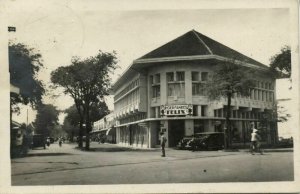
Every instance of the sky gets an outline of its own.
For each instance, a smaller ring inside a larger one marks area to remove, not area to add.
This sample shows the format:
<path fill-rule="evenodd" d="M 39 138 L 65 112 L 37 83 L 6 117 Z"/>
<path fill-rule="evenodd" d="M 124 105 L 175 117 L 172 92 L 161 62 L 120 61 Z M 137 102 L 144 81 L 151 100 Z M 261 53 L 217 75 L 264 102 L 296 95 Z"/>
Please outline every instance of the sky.
<path fill-rule="evenodd" d="M 181 9 L 173 6 L 159 6 L 155 8 L 152 6 L 136 4 L 124 8 L 124 3 L 113 1 L 110 6 L 103 6 L 102 1 L 69 1 L 65 0 L 57 1 L 37 1 L 31 0 L 25 1 L 15 0 L 6 2 L 6 10 L 15 10 L 7 17 L 9 26 L 16 26 L 17 32 L 7 34 L 10 41 L 23 43 L 35 49 L 42 54 L 44 69 L 40 72 L 39 77 L 45 84 L 48 90 L 43 102 L 53 104 L 63 111 L 74 103 L 70 97 L 62 95 L 57 98 L 50 97 L 62 93 L 50 90 L 50 73 L 60 66 L 69 65 L 71 60 L 72 56 L 86 57 L 95 55 L 99 49 L 106 52 L 116 51 L 119 62 L 119 67 L 111 77 L 114 82 L 134 60 L 162 45 L 193 29 L 268 66 L 270 57 L 279 52 L 284 45 L 290 45 L 290 20 L 289 10 L 281 8 L 271 9 L 267 8 L 259 9 L 254 8 L 232 9 L 208 9 L 196 4 L 186 5 Z M 22 111 L 21 115 L 14 118 L 20 121 L 26 122 L 26 111 Z M 277 98 L 285 98 L 286 92 L 281 92 L 280 85 L 277 94 Z M 33 121 L 36 113 L 29 109 L 29 122 Z M 113 110 L 113 102 L 111 96 L 107 101 L 109 108 Z M 62 114 L 60 120 L 64 119 Z"/>

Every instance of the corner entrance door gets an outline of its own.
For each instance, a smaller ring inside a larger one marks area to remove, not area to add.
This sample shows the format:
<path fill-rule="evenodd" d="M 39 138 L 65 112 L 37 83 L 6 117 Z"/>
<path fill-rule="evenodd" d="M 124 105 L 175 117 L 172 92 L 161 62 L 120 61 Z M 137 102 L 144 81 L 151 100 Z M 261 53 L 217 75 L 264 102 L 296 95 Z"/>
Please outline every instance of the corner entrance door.
<path fill-rule="evenodd" d="M 184 136 L 185 125 L 184 122 L 186 121 L 182 120 L 169 120 L 168 133 L 169 148 L 170 147 L 175 147 L 178 143 Z"/>

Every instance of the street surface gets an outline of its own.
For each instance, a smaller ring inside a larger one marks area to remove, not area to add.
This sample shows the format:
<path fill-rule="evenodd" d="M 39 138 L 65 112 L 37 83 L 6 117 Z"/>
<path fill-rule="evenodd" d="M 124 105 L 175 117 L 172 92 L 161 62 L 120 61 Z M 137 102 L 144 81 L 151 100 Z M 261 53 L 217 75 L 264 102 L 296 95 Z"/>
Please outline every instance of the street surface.
<path fill-rule="evenodd" d="M 127 148 L 122 148 L 115 145 L 92 143 L 91 144 L 92 151 L 81 151 L 75 148 L 76 144 L 64 144 L 60 148 L 57 143 L 53 144 L 45 150 L 39 148 L 30 151 L 27 157 L 12 159 L 12 185 L 72 185 L 95 184 L 134 184 L 167 183 L 207 183 L 230 182 L 294 181 L 293 156 L 293 152 L 267 152 L 263 155 L 252 155 L 245 151 L 235 152 L 213 151 L 200 151 L 194 152 L 183 150 L 166 149 L 166 158 L 161 157 L 160 149 L 144 150 L 135 150 Z"/>

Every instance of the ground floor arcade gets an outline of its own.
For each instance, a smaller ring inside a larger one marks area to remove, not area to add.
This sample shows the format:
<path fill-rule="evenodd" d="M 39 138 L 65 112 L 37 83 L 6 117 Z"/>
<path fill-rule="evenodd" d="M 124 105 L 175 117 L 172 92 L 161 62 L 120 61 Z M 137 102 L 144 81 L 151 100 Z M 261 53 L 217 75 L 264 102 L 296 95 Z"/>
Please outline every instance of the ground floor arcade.
<path fill-rule="evenodd" d="M 164 132 L 167 138 L 167 147 L 175 147 L 180 140 L 185 136 L 191 136 L 196 133 L 209 132 L 223 132 L 225 127 L 225 118 L 197 118 L 175 117 L 173 118 L 147 119 L 121 125 L 116 127 L 116 143 L 123 146 L 128 146 L 144 148 L 148 148 L 159 147 L 160 143 L 160 132 Z M 246 145 L 250 142 L 251 126 L 254 124 L 256 128 L 258 128 L 262 137 L 262 141 L 267 144 L 273 144 L 276 142 L 277 132 L 276 126 L 273 122 L 263 126 L 258 120 L 244 119 L 235 119 L 231 120 L 231 135 L 233 144 L 240 145 Z"/>

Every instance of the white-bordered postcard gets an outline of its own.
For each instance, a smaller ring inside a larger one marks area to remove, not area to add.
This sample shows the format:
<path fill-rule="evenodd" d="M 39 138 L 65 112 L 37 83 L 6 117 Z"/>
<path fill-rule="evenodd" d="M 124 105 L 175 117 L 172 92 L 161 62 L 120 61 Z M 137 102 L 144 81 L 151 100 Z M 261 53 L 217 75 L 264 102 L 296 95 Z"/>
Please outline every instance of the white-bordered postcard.
<path fill-rule="evenodd" d="M 1 104 L 0 140 L 2 145 L 0 161 L 0 193 L 295 193 L 300 192 L 299 172 L 299 5 L 297 0 L 254 0 L 170 1 L 128 0 L 124 1 L 70 0 L 39 1 L 35 0 L 4 0 L 0 2 Z"/>

